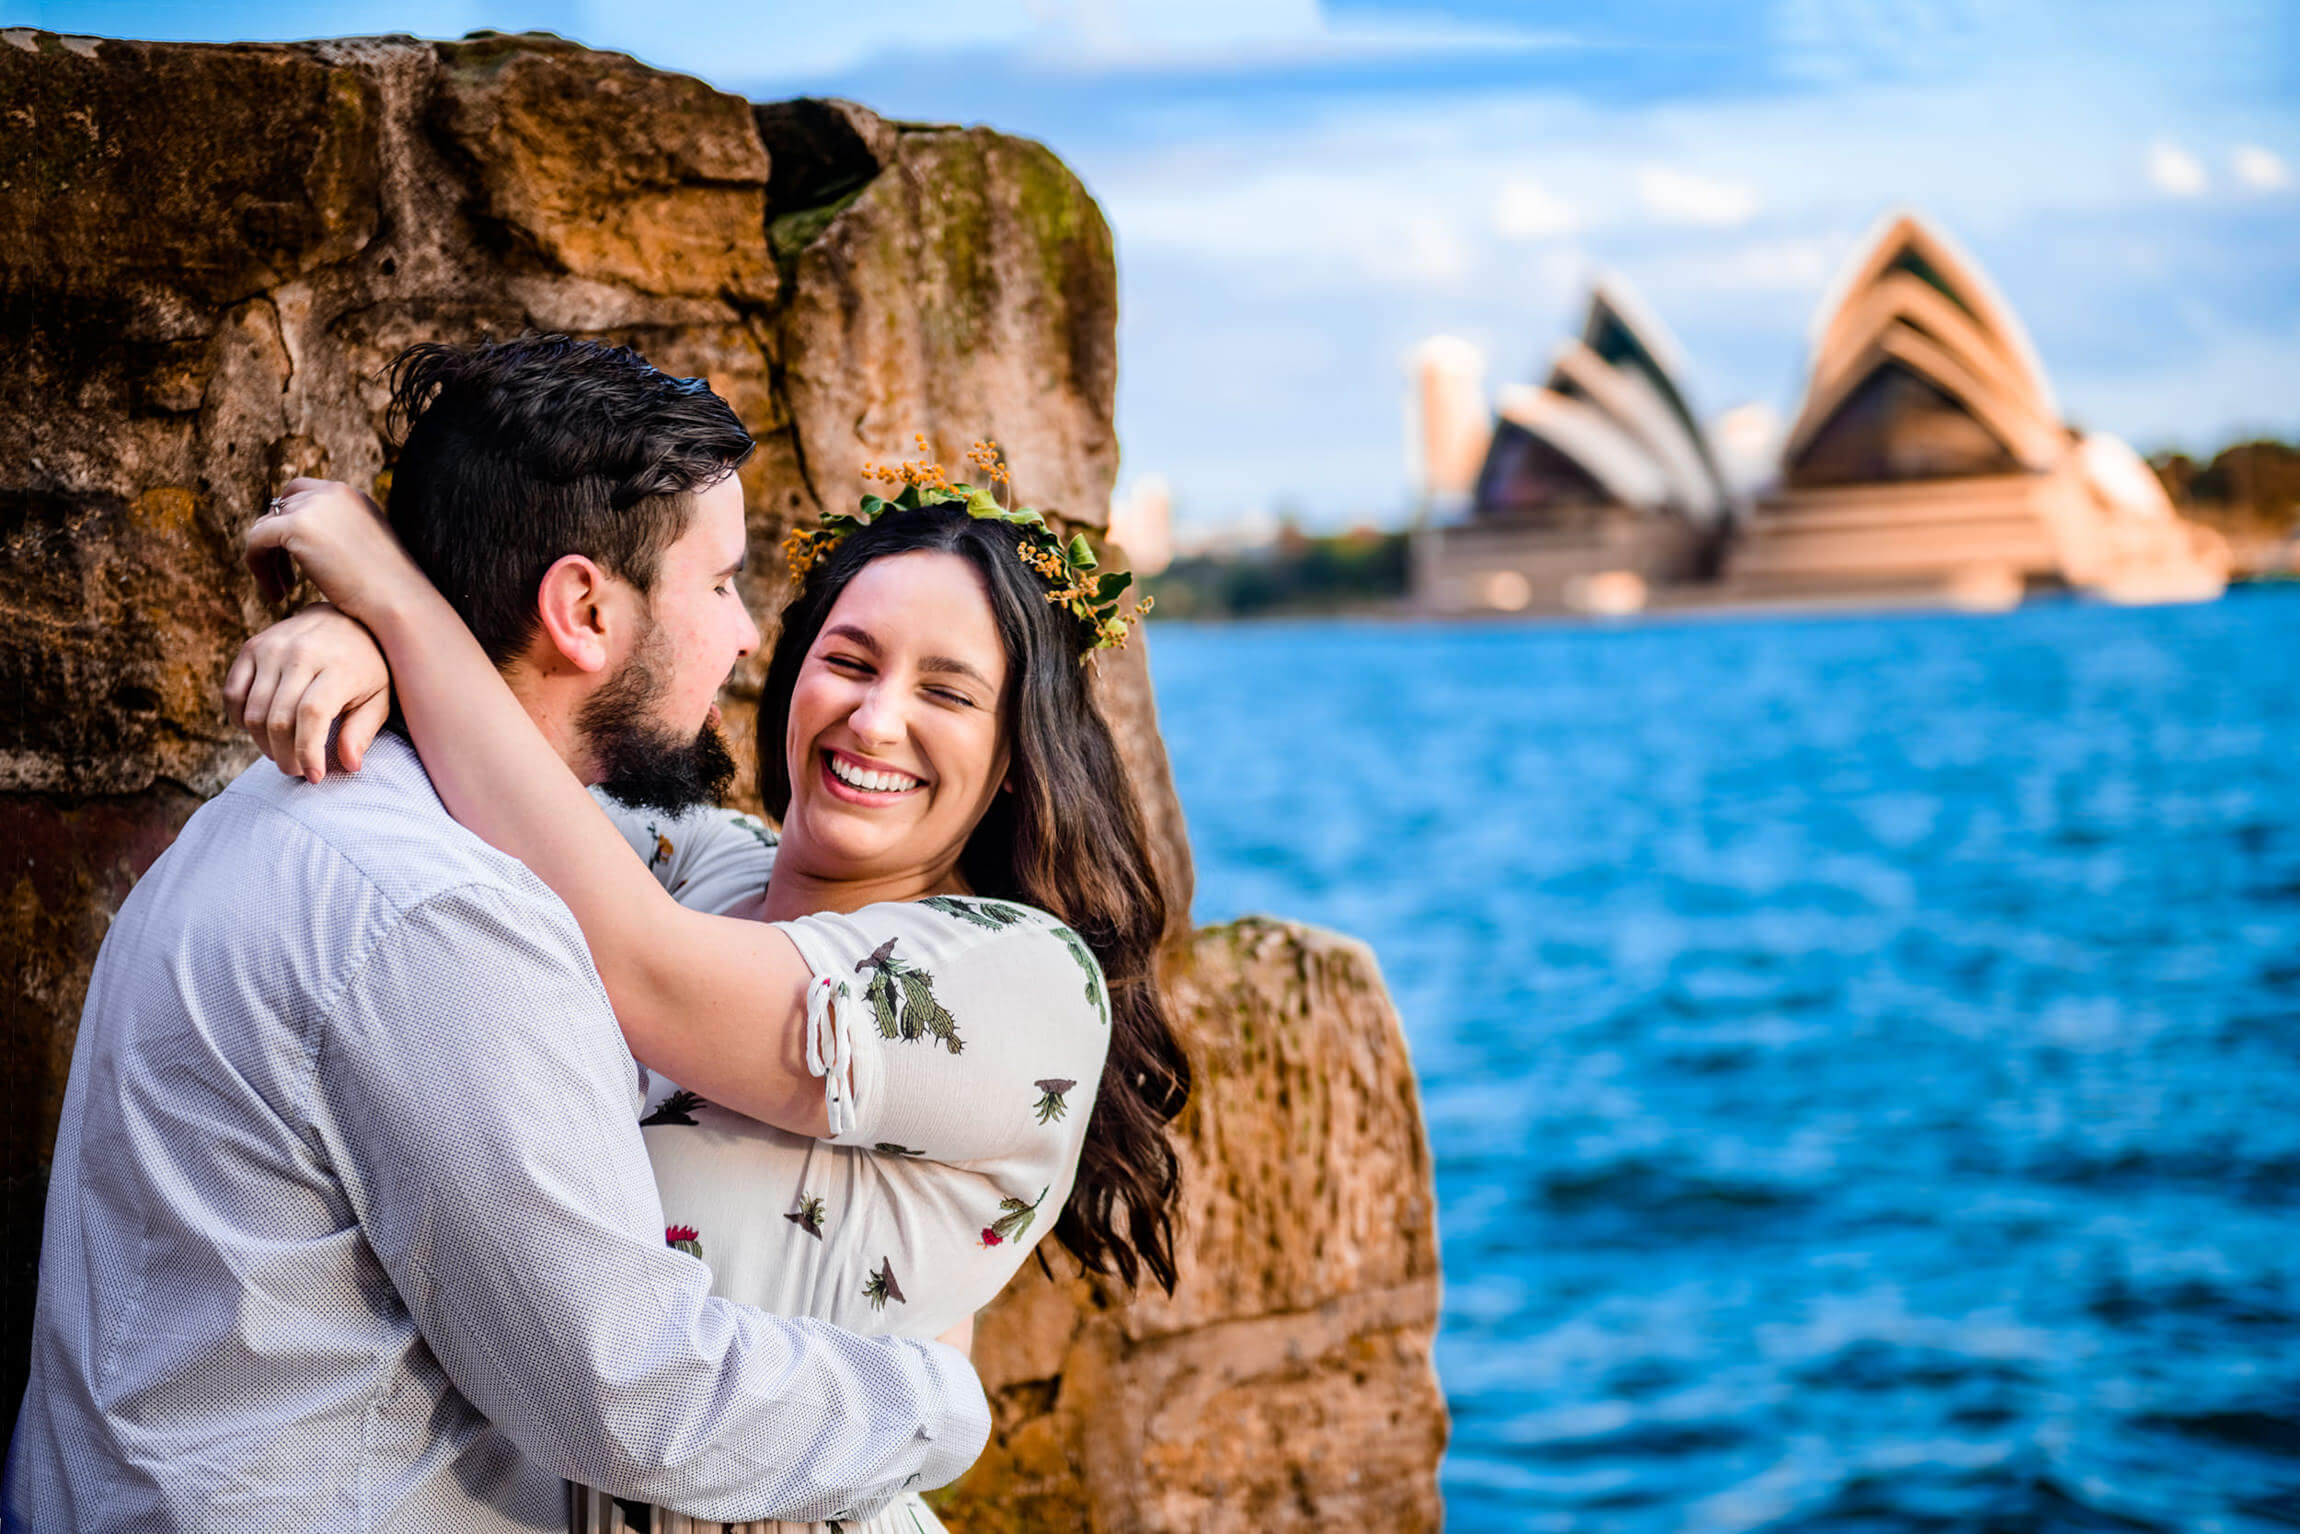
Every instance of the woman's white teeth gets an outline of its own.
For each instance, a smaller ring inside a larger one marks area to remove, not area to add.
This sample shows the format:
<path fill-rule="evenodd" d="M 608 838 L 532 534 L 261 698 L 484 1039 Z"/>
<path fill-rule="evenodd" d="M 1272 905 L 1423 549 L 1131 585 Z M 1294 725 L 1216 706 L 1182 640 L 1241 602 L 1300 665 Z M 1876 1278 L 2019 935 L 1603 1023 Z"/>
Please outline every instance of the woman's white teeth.
<path fill-rule="evenodd" d="M 829 759 L 830 770 L 841 781 L 859 789 L 876 792 L 898 792 L 918 786 L 921 780 L 897 772 L 859 769 L 833 754 Z"/>

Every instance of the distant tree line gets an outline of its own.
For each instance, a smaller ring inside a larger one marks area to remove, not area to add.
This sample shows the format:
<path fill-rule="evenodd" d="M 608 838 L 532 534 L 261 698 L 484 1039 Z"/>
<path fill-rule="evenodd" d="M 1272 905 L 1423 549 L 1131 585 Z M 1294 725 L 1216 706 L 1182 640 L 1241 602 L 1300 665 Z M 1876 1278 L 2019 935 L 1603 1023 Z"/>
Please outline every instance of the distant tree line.
<path fill-rule="evenodd" d="M 2149 460 L 2174 503 L 2185 513 L 2237 536 L 2282 538 L 2300 533 L 2300 445 L 2272 439 L 2260 439 L 2228 446 L 2204 463 L 2179 450 L 2156 453 Z"/>
<path fill-rule="evenodd" d="M 1409 583 L 1407 534 L 1360 528 L 1332 536 L 1310 536 L 1289 520 L 1269 545 L 1232 553 L 1198 555 L 1177 559 L 1163 573 L 1144 582 L 1162 616 L 1199 617 L 1249 617 L 1291 613 L 1331 613 L 1391 606 L 1404 598 Z"/>

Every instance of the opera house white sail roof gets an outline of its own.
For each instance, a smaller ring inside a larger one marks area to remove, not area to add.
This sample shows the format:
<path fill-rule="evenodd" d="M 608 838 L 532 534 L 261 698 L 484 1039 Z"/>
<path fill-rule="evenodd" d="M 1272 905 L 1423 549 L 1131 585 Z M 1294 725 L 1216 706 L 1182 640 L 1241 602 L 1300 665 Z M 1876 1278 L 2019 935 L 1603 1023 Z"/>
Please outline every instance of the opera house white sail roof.
<path fill-rule="evenodd" d="M 2038 583 L 2077 586 L 2120 600 L 2215 594 L 2226 577 L 2226 549 L 2211 532 L 2181 519 L 2136 454 L 2117 438 L 2073 433 L 2062 421 L 2041 362 L 2014 312 L 1974 261 L 1940 231 L 1912 213 L 1883 220 L 1820 309 L 1804 398 L 1782 444 L 1778 495 L 1758 508 L 1729 562 L 1733 582 L 1755 592 L 1898 588 L 1961 593 L 1996 606 Z"/>
<path fill-rule="evenodd" d="M 1499 398 L 1494 435 L 1478 478 L 1473 506 L 1478 514 L 1540 519 L 1595 507 L 1675 513 L 1698 527 L 1714 527 L 1730 514 L 1730 499 L 1714 453 L 1681 388 L 1682 357 L 1675 343 L 1619 279 L 1605 279 L 1593 288 L 1580 334 L 1557 349 L 1543 384 L 1506 388 Z"/>

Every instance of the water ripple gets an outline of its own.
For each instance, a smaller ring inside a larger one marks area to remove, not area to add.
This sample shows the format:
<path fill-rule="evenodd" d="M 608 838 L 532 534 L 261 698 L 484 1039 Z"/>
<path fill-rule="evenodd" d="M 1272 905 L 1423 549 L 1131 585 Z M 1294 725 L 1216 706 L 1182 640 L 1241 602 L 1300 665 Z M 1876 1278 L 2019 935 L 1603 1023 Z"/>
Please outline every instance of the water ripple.
<path fill-rule="evenodd" d="M 2258 592 L 2202 608 L 2139 612 L 2045 605 L 2002 617 L 1735 621 L 1598 629 L 1326 623 L 1161 630 L 1154 643 L 1160 707 L 1200 866 L 1199 919 L 1270 910 L 1358 933 L 1375 944 L 1409 1027 L 1436 1156 L 1447 1287 L 1438 1358 L 1456 1424 L 1443 1480 L 1456 1530 L 2270 1530 L 2300 1520 L 2300 738 L 2300 594 Z"/>

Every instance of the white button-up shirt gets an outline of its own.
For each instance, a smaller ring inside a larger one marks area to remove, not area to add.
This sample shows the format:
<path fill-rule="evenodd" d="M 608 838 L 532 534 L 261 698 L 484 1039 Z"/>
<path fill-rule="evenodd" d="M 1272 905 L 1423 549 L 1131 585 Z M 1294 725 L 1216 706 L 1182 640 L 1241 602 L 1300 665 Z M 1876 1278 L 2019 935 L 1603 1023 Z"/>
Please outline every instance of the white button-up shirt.
<path fill-rule="evenodd" d="M 0 1497 L 8 1530 L 498 1530 L 563 1528 L 566 1479 L 717 1520 L 865 1515 L 899 1490 L 947 1484 L 981 1452 L 989 1420 L 979 1383 L 959 1353 L 936 1344 L 854 1334 L 712 1298 L 704 1266 L 665 1244 L 665 1222 L 635 1116 L 640 1081 L 571 912 L 531 873 L 451 820 L 407 743 L 386 734 L 356 773 L 308 786 L 260 762 L 198 813 L 125 901 L 97 960 L 71 1068 L 50 1182 L 30 1380 Z"/>

